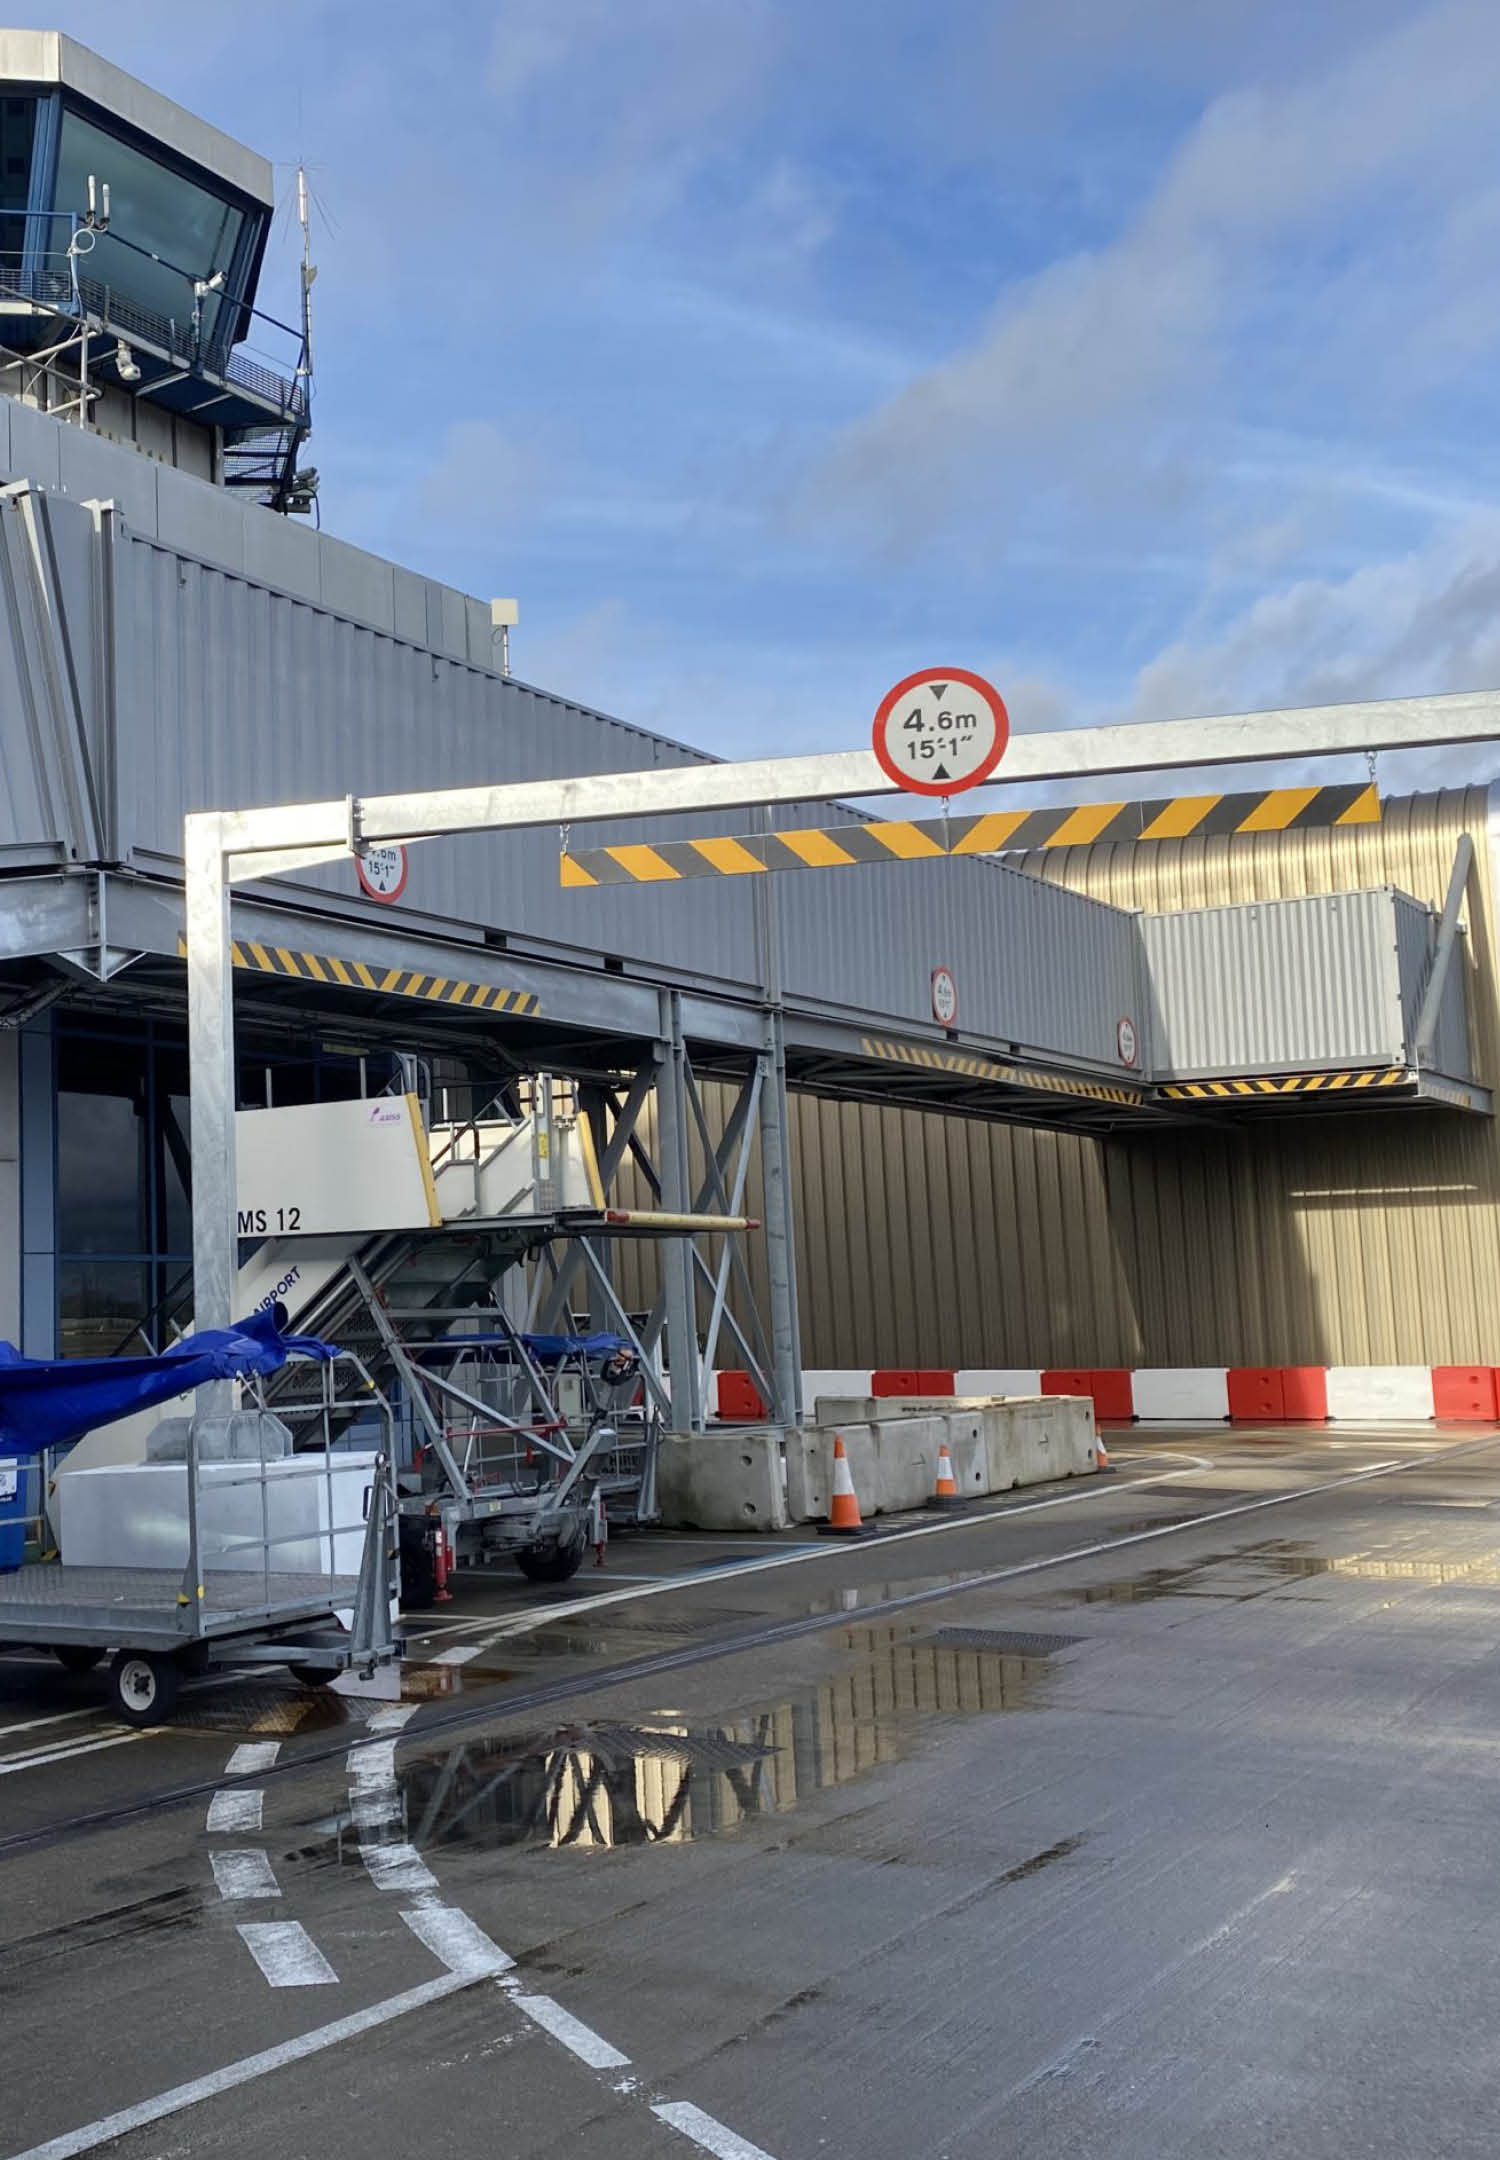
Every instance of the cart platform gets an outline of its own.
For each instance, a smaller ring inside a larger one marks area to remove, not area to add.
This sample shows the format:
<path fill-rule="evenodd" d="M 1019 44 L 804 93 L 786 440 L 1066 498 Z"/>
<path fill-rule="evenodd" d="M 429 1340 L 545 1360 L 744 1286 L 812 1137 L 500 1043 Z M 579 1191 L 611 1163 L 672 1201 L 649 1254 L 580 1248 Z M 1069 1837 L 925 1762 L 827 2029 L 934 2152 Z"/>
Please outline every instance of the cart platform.
<path fill-rule="evenodd" d="M 359 1578 L 310 1573 L 216 1570 L 205 1573 L 196 1627 L 191 1604 L 184 1599 L 182 1571 L 37 1563 L 0 1576 L 0 1645 L 80 1644 L 142 1648 L 175 1648 L 206 1636 L 219 1638 L 329 1618 L 330 1609 L 354 1606 Z"/>

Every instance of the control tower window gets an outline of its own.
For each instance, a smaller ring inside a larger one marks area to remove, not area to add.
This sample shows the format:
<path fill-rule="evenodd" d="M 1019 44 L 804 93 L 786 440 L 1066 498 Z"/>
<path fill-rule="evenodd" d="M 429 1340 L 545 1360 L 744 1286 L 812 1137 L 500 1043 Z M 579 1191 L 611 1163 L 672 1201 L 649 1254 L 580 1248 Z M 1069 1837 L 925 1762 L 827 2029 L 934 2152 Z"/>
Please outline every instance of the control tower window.
<path fill-rule="evenodd" d="M 59 212 L 85 214 L 90 175 L 110 187 L 110 231 L 98 238 L 79 274 L 162 322 L 173 321 L 181 334 L 194 317 L 194 283 L 230 273 L 243 218 L 241 209 L 73 113 L 63 113 L 54 204 Z M 223 289 L 202 297 L 200 322 L 203 339 L 209 339 L 225 295 Z M 151 334 L 150 320 L 142 323 L 142 334 Z"/>
<path fill-rule="evenodd" d="M 24 213 L 28 204 L 37 101 L 31 96 L 0 96 L 0 274 L 20 272 L 25 238 Z"/>

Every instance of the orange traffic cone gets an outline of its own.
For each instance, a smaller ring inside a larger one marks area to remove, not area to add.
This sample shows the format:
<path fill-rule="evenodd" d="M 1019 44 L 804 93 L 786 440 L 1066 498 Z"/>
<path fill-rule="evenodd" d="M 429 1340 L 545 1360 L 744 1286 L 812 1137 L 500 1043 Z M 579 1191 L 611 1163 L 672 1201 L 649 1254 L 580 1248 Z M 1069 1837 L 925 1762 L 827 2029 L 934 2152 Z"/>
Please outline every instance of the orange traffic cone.
<path fill-rule="evenodd" d="M 940 1444 L 933 1503 L 940 1506 L 956 1504 L 959 1498 L 949 1448 L 945 1442 Z"/>
<path fill-rule="evenodd" d="M 1110 1459 L 1103 1437 L 1096 1433 L 1095 1448 L 1096 1472 L 1113 1474 L 1115 1468 Z"/>
<path fill-rule="evenodd" d="M 836 1434 L 834 1443 L 833 1476 L 829 1521 L 820 1534 L 852 1536 L 862 1534 L 863 1524 L 842 1437 Z"/>

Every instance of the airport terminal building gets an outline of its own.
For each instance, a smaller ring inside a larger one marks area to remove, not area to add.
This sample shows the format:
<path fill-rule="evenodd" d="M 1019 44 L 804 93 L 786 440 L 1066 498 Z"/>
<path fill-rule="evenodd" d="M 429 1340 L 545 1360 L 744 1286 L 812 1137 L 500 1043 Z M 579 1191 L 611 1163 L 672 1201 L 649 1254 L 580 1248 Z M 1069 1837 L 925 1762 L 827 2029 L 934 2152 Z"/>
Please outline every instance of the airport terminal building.
<path fill-rule="evenodd" d="M 1342 810 L 1327 823 L 954 857 L 895 823 L 865 848 L 836 839 L 854 812 L 745 813 L 432 841 L 389 859 L 305 870 L 239 890 L 234 907 L 239 1101 L 248 1108 L 414 1089 L 436 1117 L 546 1074 L 567 1084 L 617 1198 L 691 1207 L 731 1181 L 756 1224 L 739 1274 L 690 1286 L 697 1334 L 762 1299 L 772 1309 L 765 1392 L 795 1415 L 796 1369 L 1500 1365 L 1500 1150 L 1496 1146 L 1495 799 L 1480 790 Z M 313 529 L 306 346 L 254 312 L 274 193 L 265 161 L 56 33 L 0 32 L 0 1333 L 39 1357 L 159 1346 L 192 1306 L 181 823 L 188 810 L 691 764 L 708 756 L 509 675 L 504 610 Z M 624 1246 L 614 1259 L 625 1304 L 650 1305 L 658 1253 Z"/>

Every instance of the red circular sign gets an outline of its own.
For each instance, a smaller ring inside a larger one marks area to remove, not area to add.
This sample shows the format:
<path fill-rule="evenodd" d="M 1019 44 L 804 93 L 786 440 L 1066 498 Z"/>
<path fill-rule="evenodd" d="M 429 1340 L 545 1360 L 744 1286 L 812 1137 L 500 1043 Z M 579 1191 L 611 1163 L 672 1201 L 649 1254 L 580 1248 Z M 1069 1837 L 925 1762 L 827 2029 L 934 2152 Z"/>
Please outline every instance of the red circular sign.
<path fill-rule="evenodd" d="M 1139 1054 L 1138 1033 L 1133 1019 L 1128 1016 L 1122 1016 L 1117 1023 L 1117 1051 L 1121 1063 L 1132 1068 L 1137 1065 Z"/>
<path fill-rule="evenodd" d="M 882 701 L 875 716 L 871 740 L 875 756 L 888 777 L 904 790 L 932 797 L 944 797 L 970 789 L 987 779 L 1001 760 L 1010 738 L 1009 714 L 997 689 L 977 674 L 957 668 L 919 670 L 895 685 Z"/>
<path fill-rule="evenodd" d="M 359 883 L 368 896 L 384 904 L 392 904 L 400 897 L 406 885 L 409 865 L 405 847 L 381 845 L 371 847 L 356 855 L 355 860 Z"/>
<path fill-rule="evenodd" d="M 933 968 L 931 979 L 931 1003 L 934 1019 L 946 1029 L 956 1025 L 959 1001 L 956 979 L 951 969 L 944 965 Z"/>

